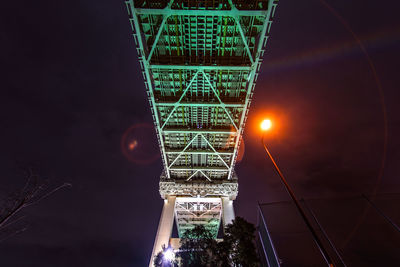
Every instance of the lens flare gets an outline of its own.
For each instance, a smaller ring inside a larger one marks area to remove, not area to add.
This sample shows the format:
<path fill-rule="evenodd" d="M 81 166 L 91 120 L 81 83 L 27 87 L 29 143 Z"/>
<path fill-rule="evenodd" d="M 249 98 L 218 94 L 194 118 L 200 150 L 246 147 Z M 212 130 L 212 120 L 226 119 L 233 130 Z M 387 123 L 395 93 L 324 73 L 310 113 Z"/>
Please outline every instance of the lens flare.
<path fill-rule="evenodd" d="M 137 164 L 149 164 L 153 162 L 158 159 L 160 155 L 159 150 L 155 136 L 154 130 L 154 126 L 150 124 L 145 123 L 133 125 L 126 130 L 122 136 L 121 141 L 121 149 L 124 156 L 130 161 Z"/>
<path fill-rule="evenodd" d="M 131 151 L 135 149 L 136 148 L 138 144 L 137 140 L 133 140 L 129 143 L 128 147 L 130 151 L 131 149 Z"/>

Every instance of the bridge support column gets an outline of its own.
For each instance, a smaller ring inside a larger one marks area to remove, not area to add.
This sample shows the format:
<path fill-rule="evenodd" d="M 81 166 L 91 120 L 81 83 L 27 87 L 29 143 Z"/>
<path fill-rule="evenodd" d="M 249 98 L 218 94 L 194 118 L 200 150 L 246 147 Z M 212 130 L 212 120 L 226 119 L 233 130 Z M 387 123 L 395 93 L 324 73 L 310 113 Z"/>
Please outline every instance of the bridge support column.
<path fill-rule="evenodd" d="M 234 220 L 235 216 L 233 206 L 233 201 L 228 198 L 230 197 L 223 197 L 221 198 L 222 204 L 222 210 L 223 222 L 224 228 L 230 223 Z"/>
<path fill-rule="evenodd" d="M 153 262 L 156 255 L 162 250 L 162 246 L 164 245 L 167 247 L 169 244 L 170 237 L 171 237 L 174 220 L 174 213 L 176 198 L 176 196 L 169 196 L 164 200 L 164 204 L 161 216 L 153 249 L 149 265 L 149 267 L 153 267 L 154 266 Z"/>

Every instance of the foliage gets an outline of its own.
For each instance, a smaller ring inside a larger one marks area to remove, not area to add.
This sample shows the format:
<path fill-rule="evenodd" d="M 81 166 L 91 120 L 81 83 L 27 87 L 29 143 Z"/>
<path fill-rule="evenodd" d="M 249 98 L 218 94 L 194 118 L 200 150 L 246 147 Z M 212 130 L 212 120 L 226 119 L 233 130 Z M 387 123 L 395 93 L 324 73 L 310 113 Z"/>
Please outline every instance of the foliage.
<path fill-rule="evenodd" d="M 181 240 L 181 244 L 180 251 L 177 253 L 177 257 L 179 257 L 182 266 L 195 267 L 209 266 L 213 266 L 216 255 L 215 254 L 218 245 L 216 240 L 214 239 L 214 235 L 202 225 L 196 225 L 193 229 L 187 230 L 184 234 Z"/>
<path fill-rule="evenodd" d="M 169 266 L 173 267 L 177 266 L 192 267 L 254 267 L 259 266 L 259 262 L 254 244 L 255 234 L 255 226 L 240 217 L 236 217 L 234 221 L 225 228 L 223 240 L 219 242 L 214 239 L 214 235 L 202 225 L 197 225 L 192 229 L 186 231 L 181 239 L 181 246 L 179 250 L 176 254 L 176 259 L 173 265 L 162 265 L 163 256 L 161 251 L 155 258 L 155 267 Z"/>
<path fill-rule="evenodd" d="M 225 230 L 224 241 L 222 242 L 224 247 L 223 251 L 229 255 L 228 263 L 230 264 L 226 266 L 240 266 L 253 267 L 259 266 L 259 261 L 257 256 L 256 249 L 254 243 L 255 236 L 254 234 L 256 229 L 255 229 L 254 225 L 248 222 L 244 219 L 240 217 L 236 217 L 232 224 L 228 224 Z"/>

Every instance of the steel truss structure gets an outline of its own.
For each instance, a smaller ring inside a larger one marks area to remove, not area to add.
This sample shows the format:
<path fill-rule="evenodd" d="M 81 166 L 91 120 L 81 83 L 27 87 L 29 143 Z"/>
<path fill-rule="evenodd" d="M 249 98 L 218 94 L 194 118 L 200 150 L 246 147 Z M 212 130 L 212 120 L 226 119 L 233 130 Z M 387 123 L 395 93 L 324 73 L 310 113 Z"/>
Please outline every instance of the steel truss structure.
<path fill-rule="evenodd" d="M 149 101 L 164 165 L 164 170 L 160 179 L 160 193 L 165 202 L 153 252 L 153 256 L 160 250 L 162 243 L 167 246 L 171 231 L 174 216 L 178 229 L 179 235 L 196 224 L 204 224 L 217 235 L 221 217 L 226 225 L 233 217 L 232 201 L 236 198 L 238 191 L 237 177 L 234 168 L 246 120 L 254 89 L 278 0 L 136 0 L 127 0 L 126 4 Z"/>

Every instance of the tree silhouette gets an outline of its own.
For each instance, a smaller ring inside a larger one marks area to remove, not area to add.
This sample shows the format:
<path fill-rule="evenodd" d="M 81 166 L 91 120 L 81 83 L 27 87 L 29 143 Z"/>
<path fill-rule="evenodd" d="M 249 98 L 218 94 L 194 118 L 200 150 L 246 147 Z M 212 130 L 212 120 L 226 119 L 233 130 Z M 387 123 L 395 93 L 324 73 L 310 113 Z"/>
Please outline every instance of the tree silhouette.
<path fill-rule="evenodd" d="M 31 206 L 48 197 L 60 189 L 71 186 L 71 184 L 65 183 L 59 186 L 52 188 L 49 186 L 49 182 L 33 172 L 31 168 L 25 171 L 26 182 L 23 188 L 17 192 L 9 195 L 7 197 L 0 201 L 0 242 L 1 242 L 13 236 L 26 230 L 27 228 L 26 224 L 23 225 L 24 215 L 20 215 L 23 210 L 30 206 Z"/>
<path fill-rule="evenodd" d="M 219 242 L 213 238 L 212 234 L 207 228 L 202 225 L 197 225 L 193 228 L 186 231 L 182 237 L 180 242 L 181 246 L 175 255 L 176 257 L 173 262 L 167 262 L 163 261 L 163 254 L 166 248 L 155 257 L 155 267 L 173 267 L 177 266 L 192 267 L 254 267 L 259 266 L 259 261 L 254 243 L 255 239 L 255 226 L 241 217 L 237 217 L 225 228 L 223 240 Z"/>

